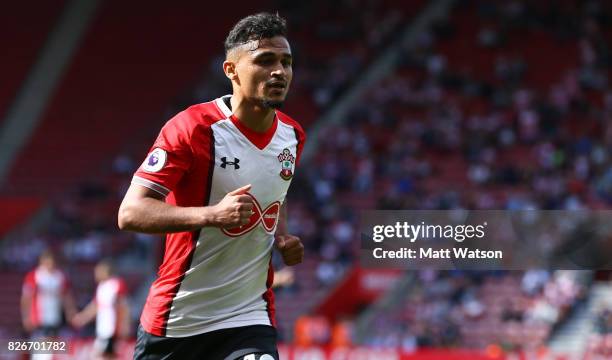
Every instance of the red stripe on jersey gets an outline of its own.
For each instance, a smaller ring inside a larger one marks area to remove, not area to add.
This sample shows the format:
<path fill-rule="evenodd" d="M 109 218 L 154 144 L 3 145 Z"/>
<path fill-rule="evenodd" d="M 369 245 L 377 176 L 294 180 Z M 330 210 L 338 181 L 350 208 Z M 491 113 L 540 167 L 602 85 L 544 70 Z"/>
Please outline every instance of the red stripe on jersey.
<path fill-rule="evenodd" d="M 275 327 L 278 325 L 276 325 L 275 312 L 274 293 L 272 289 L 272 285 L 274 280 L 274 270 L 272 264 L 272 258 L 270 258 L 268 273 L 266 284 L 267 289 L 262 296 L 262 297 L 266 303 L 266 308 L 271 325 Z"/>
<path fill-rule="evenodd" d="M 158 272 L 158 277 L 151 287 L 150 291 L 141 316 L 141 323 L 145 331 L 157 336 L 165 336 L 167 322 L 170 314 L 172 303 L 179 289 L 186 272 L 190 266 L 199 232 L 194 232 L 189 234 L 187 239 L 182 233 L 169 235 L 166 240 L 166 246 L 164 260 Z"/>
<path fill-rule="evenodd" d="M 32 298 L 31 311 L 31 316 L 30 320 L 32 325 L 36 327 L 40 326 L 41 321 L 40 318 L 40 312 L 38 303 L 39 301 L 38 297 L 38 293 L 36 290 L 33 294 Z"/>
<path fill-rule="evenodd" d="M 29 312 L 31 313 L 29 314 L 30 322 L 35 326 L 40 326 L 40 319 L 38 305 L 38 299 L 37 295 L 38 291 L 35 276 L 35 270 L 31 270 L 26 276 L 24 280 L 23 292 L 29 292 L 31 301 Z"/>
<path fill-rule="evenodd" d="M 294 128 L 296 138 L 298 143 L 297 145 L 296 166 L 298 165 L 300 160 L 303 148 L 306 138 L 305 132 L 299 123 L 287 115 L 277 110 L 277 114 L 281 122 L 282 122 Z"/>
<path fill-rule="evenodd" d="M 142 174 L 138 172 L 139 176 L 146 175 L 148 180 L 169 187 L 172 191 L 166 199 L 168 203 L 179 206 L 205 206 L 209 204 L 215 155 L 214 150 L 214 140 L 211 125 L 217 121 L 224 119 L 223 115 L 213 102 L 191 106 L 180 119 L 179 126 L 187 128 L 189 135 L 189 145 L 194 159 L 189 168 L 189 176 L 176 175 L 174 179 L 167 184 L 163 183 L 164 177 L 156 178 L 155 174 Z M 165 249 L 163 262 L 158 271 L 158 277 L 152 285 L 141 316 L 141 323 L 145 331 L 157 336 L 165 336 L 167 323 L 169 318 L 173 301 L 179 290 L 186 271 L 190 268 L 196 245 L 200 232 L 183 232 L 166 235 Z M 165 132 L 173 134 L 173 123 L 169 122 L 166 126 Z"/>

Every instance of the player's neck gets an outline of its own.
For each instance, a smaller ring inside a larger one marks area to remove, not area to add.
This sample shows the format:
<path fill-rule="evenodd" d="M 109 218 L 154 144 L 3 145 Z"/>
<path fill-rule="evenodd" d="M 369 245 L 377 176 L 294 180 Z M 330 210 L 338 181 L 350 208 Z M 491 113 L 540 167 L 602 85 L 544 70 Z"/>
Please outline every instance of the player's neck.
<path fill-rule="evenodd" d="M 266 132 L 273 124 L 275 113 L 274 109 L 265 108 L 260 105 L 234 95 L 233 94 L 230 100 L 232 112 L 238 120 L 248 128 L 256 132 Z"/>

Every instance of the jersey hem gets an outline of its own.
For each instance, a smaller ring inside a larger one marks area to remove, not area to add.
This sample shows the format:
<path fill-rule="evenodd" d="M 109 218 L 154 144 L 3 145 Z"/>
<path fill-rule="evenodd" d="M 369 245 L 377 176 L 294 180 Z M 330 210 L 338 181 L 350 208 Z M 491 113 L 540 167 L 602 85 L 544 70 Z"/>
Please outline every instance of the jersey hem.
<path fill-rule="evenodd" d="M 218 330 L 233 328 L 256 325 L 265 325 L 274 327 L 267 317 L 256 318 L 258 319 L 224 321 L 224 322 L 208 326 L 203 327 L 196 330 L 191 331 L 185 330 L 179 330 L 165 329 L 165 337 L 176 338 L 180 338 L 194 336 Z M 158 333 L 160 331 L 154 331 L 152 332 L 147 329 L 149 327 L 142 324 L 144 329 L 148 332 L 152 334 Z"/>

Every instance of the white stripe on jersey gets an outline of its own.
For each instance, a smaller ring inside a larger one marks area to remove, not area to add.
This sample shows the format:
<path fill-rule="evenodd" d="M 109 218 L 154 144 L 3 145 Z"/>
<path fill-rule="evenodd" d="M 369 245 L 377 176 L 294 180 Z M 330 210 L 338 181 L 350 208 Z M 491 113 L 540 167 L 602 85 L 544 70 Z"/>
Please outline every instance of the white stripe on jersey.
<path fill-rule="evenodd" d="M 118 319 L 118 310 L 117 303 L 120 291 L 120 280 L 116 278 L 110 278 L 110 279 L 100 282 L 97 287 L 95 300 L 97 309 L 96 324 L 96 337 L 106 339 L 113 337 L 117 333 Z"/>
<path fill-rule="evenodd" d="M 42 268 L 38 268 L 35 273 L 35 278 L 37 289 L 37 294 L 35 299 L 40 321 L 40 325 L 45 326 L 57 326 L 61 325 L 62 317 L 62 295 L 66 280 L 62 272 L 58 270 L 48 271 Z"/>
<path fill-rule="evenodd" d="M 143 186 L 155 191 L 165 197 L 166 196 L 170 193 L 170 190 L 165 187 L 161 185 L 151 181 L 135 175 L 132 179 L 131 183 Z"/>

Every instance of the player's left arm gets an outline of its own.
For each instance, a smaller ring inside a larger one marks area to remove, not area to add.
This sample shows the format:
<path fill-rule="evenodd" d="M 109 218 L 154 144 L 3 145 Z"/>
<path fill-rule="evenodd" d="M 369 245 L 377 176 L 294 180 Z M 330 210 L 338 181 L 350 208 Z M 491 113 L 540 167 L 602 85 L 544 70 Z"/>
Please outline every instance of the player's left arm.
<path fill-rule="evenodd" d="M 303 261 L 304 253 L 304 247 L 299 237 L 292 235 L 288 233 L 287 218 L 287 202 L 286 199 L 281 208 L 279 214 L 279 219 L 275 236 L 275 247 L 280 253 L 285 264 L 289 266 L 297 265 Z"/>
<path fill-rule="evenodd" d="M 92 300 L 82 311 L 74 315 L 71 320 L 71 325 L 77 328 L 80 328 L 87 324 L 95 319 L 97 312 L 97 305 L 95 301 L 96 300 Z"/>
<path fill-rule="evenodd" d="M 77 312 L 77 309 L 74 298 L 72 294 L 70 283 L 66 278 L 64 278 L 61 297 L 62 297 L 62 302 L 64 313 L 67 319 L 72 319 Z"/>
<path fill-rule="evenodd" d="M 71 292 L 69 291 L 62 295 L 62 299 L 64 311 L 65 314 L 67 319 L 72 319 L 77 312 L 77 310 L 76 305 L 73 297 Z"/>
<path fill-rule="evenodd" d="M 118 334 L 120 338 L 128 338 L 130 335 L 131 324 L 131 320 L 130 309 L 127 296 L 120 296 L 117 303 L 119 316 L 118 315 L 119 320 L 118 327 Z"/>

